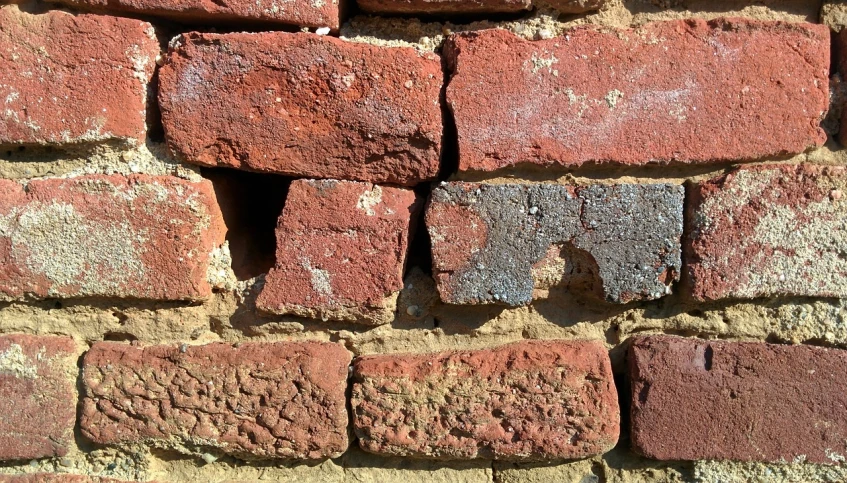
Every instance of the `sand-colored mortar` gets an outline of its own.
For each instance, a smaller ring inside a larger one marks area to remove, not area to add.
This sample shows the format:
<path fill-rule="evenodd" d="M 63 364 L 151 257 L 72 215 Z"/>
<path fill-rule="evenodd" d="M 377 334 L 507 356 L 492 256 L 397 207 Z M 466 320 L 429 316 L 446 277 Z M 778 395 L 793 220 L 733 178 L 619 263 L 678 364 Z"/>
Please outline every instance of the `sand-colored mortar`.
<path fill-rule="evenodd" d="M 255 299 L 264 277 L 237 282 L 227 268 L 228 254 L 225 249 L 218 253 L 209 272 L 219 291 L 204 304 L 150 303 L 127 300 L 79 300 L 0 304 L 0 333 L 60 334 L 74 336 L 80 357 L 92 343 L 103 339 L 137 341 L 144 344 L 295 340 L 338 341 L 356 354 L 429 351 L 491 347 L 522 339 L 591 339 L 604 341 L 610 350 L 615 371 L 621 376 L 627 339 L 634 334 L 666 333 L 732 340 L 761 340 L 847 348 L 847 301 L 836 299 L 779 299 L 696 304 L 677 294 L 656 301 L 618 306 L 577 299 L 553 289 L 548 297 L 521 308 L 447 306 L 439 302 L 432 279 L 416 267 L 410 267 L 398 301 L 397 320 L 377 328 L 297 318 L 259 315 L 255 309 Z M 0 473 L 69 472 L 135 480 L 233 482 L 275 481 L 330 482 L 408 481 L 413 482 L 609 482 L 700 481 L 705 482 L 780 481 L 834 482 L 847 480 L 847 470 L 839 467 L 810 465 L 797 462 L 775 465 L 724 462 L 664 463 L 638 457 L 630 452 L 626 433 L 617 449 L 603 456 L 564 464 L 510 464 L 485 461 L 443 462 L 377 457 L 352 448 L 340 458 L 318 463 L 245 462 L 212 454 L 184 455 L 148 447 L 106 448 L 93 446 L 78 435 L 67 457 L 0 465 Z M 501 26 L 528 38 L 546 38 L 583 23 L 623 28 L 663 19 L 733 15 L 768 20 L 823 22 L 838 31 L 847 23 L 847 8 L 840 2 L 819 2 L 803 0 L 766 0 L 762 2 L 690 0 L 616 0 L 598 13 L 557 18 L 553 13 L 539 11 L 519 20 L 463 24 L 358 16 L 347 22 L 340 34 L 352 40 L 388 45 L 412 45 L 424 50 L 437 50 L 449 32 Z M 0 149 L 0 177 L 14 179 L 81 175 L 91 173 L 143 173 L 199 179 L 199 170 L 172 159 L 162 144 L 150 143 L 132 150 L 111 146 L 78 149 L 74 152 L 15 147 Z M 470 173 L 452 179 L 492 182 L 550 182 L 566 184 L 677 183 L 707 179 L 725 171 L 729 166 L 651 166 L 639 168 L 587 167 L 572 172 L 519 168 L 492 176 Z M 847 165 L 847 152 L 831 140 L 825 147 L 791 158 L 765 161 Z"/>

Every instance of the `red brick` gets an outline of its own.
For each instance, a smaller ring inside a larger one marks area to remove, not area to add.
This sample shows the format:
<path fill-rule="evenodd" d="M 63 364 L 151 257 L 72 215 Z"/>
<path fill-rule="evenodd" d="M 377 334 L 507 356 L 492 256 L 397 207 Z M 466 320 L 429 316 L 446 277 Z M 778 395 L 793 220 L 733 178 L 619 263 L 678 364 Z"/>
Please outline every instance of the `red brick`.
<path fill-rule="evenodd" d="M 489 171 L 517 165 L 560 166 L 570 167 L 590 163 L 641 165 L 649 163 L 702 163 L 745 160 L 799 152 L 821 145 L 827 137 L 818 124 L 828 107 L 829 30 L 821 25 L 719 19 L 714 21 L 688 20 L 654 23 L 635 30 L 613 30 L 595 27 L 579 27 L 551 40 L 526 41 L 504 30 L 488 30 L 454 35 L 445 45 L 445 55 L 453 75 L 447 87 L 447 103 L 454 114 L 458 132 L 461 171 Z"/>
<path fill-rule="evenodd" d="M 253 0 L 222 0 L 215 1 L 201 0 L 50 0 L 76 7 L 105 11 L 160 16 L 186 22 L 198 22 L 202 23 L 215 22 L 250 21 L 269 22 L 315 28 L 322 27 L 329 27 L 334 30 L 339 29 L 339 0 L 298 0 L 282 2 L 264 2 Z"/>
<path fill-rule="evenodd" d="M 732 460 L 778 462 L 795 460 L 830 464 L 843 462 L 847 453 L 847 394 L 844 390 L 844 381 L 847 376 L 847 351 L 805 346 L 784 346 L 759 343 L 720 342 L 664 336 L 638 338 L 633 342 L 629 356 L 630 375 L 632 382 L 631 438 L 634 450 L 650 458 L 664 460 L 728 459 Z"/>
<path fill-rule="evenodd" d="M 80 424 L 83 434 L 96 443 L 116 445 L 144 443 L 180 451 L 205 449 L 246 458 L 278 458 L 321 459 L 341 455 L 348 447 L 348 417 L 345 396 L 347 375 L 351 356 L 341 345 L 314 342 L 270 343 L 242 343 L 236 346 L 218 343 L 201 346 L 156 346 L 141 348 L 118 343 L 105 342 L 95 344 L 83 359 L 83 377 L 85 393 Z"/>
<path fill-rule="evenodd" d="M 531 0 L 442 0 L 434 2 L 430 0 L 358 0 L 357 4 L 364 12 L 404 14 L 416 13 L 423 14 L 457 14 L 480 13 L 501 13 L 525 11 L 531 9 Z"/>
<path fill-rule="evenodd" d="M 810 165 L 761 165 L 738 169 L 726 175 L 694 185 L 689 191 L 689 222 L 686 255 L 693 297 L 699 300 L 787 296 L 846 297 L 847 260 L 842 256 L 847 250 L 847 235 L 844 231 L 844 223 L 847 218 L 847 173 L 843 167 L 825 167 Z"/>
<path fill-rule="evenodd" d="M 327 180 L 299 180 L 292 183 L 277 229 L 277 259 L 275 268 L 268 274 L 264 288 L 257 300 L 257 307 L 267 312 L 317 318 L 377 324 L 390 322 L 393 318 L 397 297 L 403 286 L 403 273 L 409 242 L 412 221 L 421 206 L 413 191 L 358 182 Z"/>
<path fill-rule="evenodd" d="M 296 34 L 276 32 L 256 34 L 188 34 L 177 41 L 161 71 L 159 96 L 167 142 L 176 155 L 187 162 L 208 166 L 222 166 L 314 178 L 336 178 L 409 185 L 434 178 L 438 171 L 442 129 L 439 96 L 442 79 L 440 60 L 435 55 L 418 53 L 410 48 L 385 48 L 303 33 Z"/>
<path fill-rule="evenodd" d="M 86 175 L 74 178 L 33 180 L 25 184 L 0 179 L 0 300 L 17 300 L 29 298 L 64 298 L 93 296 L 167 300 L 193 300 L 206 298 L 211 292 L 207 279 L 209 254 L 222 243 L 225 227 L 209 181 L 191 182 L 174 177 Z"/>
<path fill-rule="evenodd" d="M 131 19 L 90 15 L 72 15 L 58 10 L 35 16 L 21 12 L 14 6 L 0 7 L 0 141 L 0 145 L 55 145 L 112 141 L 142 143 L 146 135 L 145 123 L 147 84 L 153 73 L 159 48 L 153 28 L 149 23 Z"/>
<path fill-rule="evenodd" d="M 0 411 L 0 460 L 32 459 L 45 457 L 64 456 L 73 440 L 73 431 L 76 415 L 76 361 L 74 340 L 66 337 L 20 335 L 0 336 L 0 399 L 4 402 Z"/>
<path fill-rule="evenodd" d="M 600 454 L 615 446 L 619 433 L 619 408 L 608 355 L 602 343 L 586 341 L 525 341 L 493 349 L 421 355 L 383 355 L 358 358 L 354 364 L 352 403 L 355 431 L 362 449 L 379 454 L 447 459 L 487 458 L 520 461 L 573 459 Z"/>

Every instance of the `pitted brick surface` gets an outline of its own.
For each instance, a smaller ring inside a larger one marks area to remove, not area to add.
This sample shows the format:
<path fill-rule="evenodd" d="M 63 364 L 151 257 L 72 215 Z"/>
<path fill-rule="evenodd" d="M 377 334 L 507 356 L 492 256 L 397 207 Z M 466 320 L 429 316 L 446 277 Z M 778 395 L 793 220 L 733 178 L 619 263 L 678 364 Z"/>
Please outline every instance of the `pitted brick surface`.
<path fill-rule="evenodd" d="M 32 180 L 25 184 L 0 179 L 0 300 L 21 300 L 30 298 L 115 297 L 162 300 L 191 300 L 207 298 L 211 292 L 207 279 L 209 254 L 223 242 L 225 227 L 209 181 L 191 182 L 175 177 L 138 175 L 128 176 L 87 175 L 73 178 Z"/>
<path fill-rule="evenodd" d="M 74 15 L 60 11 L 53 11 L 40 15 L 33 15 L 19 11 L 15 6 L 0 7 L 0 145 L 54 145 L 116 141 L 141 144 L 146 136 L 145 116 L 148 83 L 154 71 L 159 48 L 153 28 L 149 23 L 131 19 L 92 15 Z"/>
<path fill-rule="evenodd" d="M 139 348 L 117 343 L 103 342 L 94 345 L 84 358 L 83 375 L 85 394 L 80 424 L 84 435 L 99 444 L 127 444 L 141 442 L 181 451 L 212 450 L 244 458 L 275 458 L 322 459 L 341 455 L 348 447 L 348 416 L 345 404 L 346 382 L 351 355 L 341 345 L 315 342 L 267 343 L 242 343 L 236 347 L 220 343 L 198 346 L 158 346 Z"/>
<path fill-rule="evenodd" d="M 762 165 L 738 169 L 724 176 L 695 185 L 689 192 L 690 225 L 687 234 L 687 260 L 694 298 L 702 300 L 788 296 L 847 297 L 847 261 L 844 256 L 847 250 L 847 172 L 843 167 L 825 167 L 810 165 Z"/>
<path fill-rule="evenodd" d="M 160 100 L 162 119 L 169 146 L 183 161 L 208 166 L 224 166 L 303 177 L 350 179 L 408 185 L 434 178 L 438 172 L 442 130 L 439 96 L 443 80 L 440 60 L 432 54 L 420 54 L 410 48 L 385 48 L 303 33 L 296 34 L 277 32 L 254 34 L 187 34 L 177 41 L 160 73 Z"/>
<path fill-rule="evenodd" d="M 445 98 L 455 117 L 459 141 L 459 171 L 490 171 L 517 165 L 574 167 L 587 163 L 613 163 L 631 165 L 674 162 L 699 163 L 746 160 L 794 153 L 822 145 L 826 137 L 819 124 L 828 107 L 830 47 L 829 30 L 821 25 L 721 19 L 711 21 L 685 20 L 648 24 L 636 30 L 613 30 L 585 26 L 567 32 L 564 36 L 542 41 L 526 41 L 504 30 L 496 29 L 453 35 L 443 49 L 452 73 Z"/>
<path fill-rule="evenodd" d="M 583 341 L 525 341 L 493 349 L 421 355 L 405 354 L 365 356 L 357 359 L 354 365 L 352 404 L 355 430 L 362 449 L 380 454 L 447 459 L 488 458 L 517 461 L 546 461 L 587 457 L 605 452 L 616 444 L 619 431 L 619 408 L 608 355 L 602 343 Z"/>
<path fill-rule="evenodd" d="M 162 16 L 188 22 L 205 22 L 256 21 L 280 23 L 314 28 L 327 27 L 337 31 L 339 24 L 339 0 L 303 0 L 268 2 L 252 0 L 77 0 L 50 0 L 81 8 L 89 8 L 94 10 Z"/>
<path fill-rule="evenodd" d="M 356 3 L 363 11 L 377 13 L 407 14 L 411 13 L 434 14 L 452 14 L 521 12 L 531 8 L 531 0 L 441 0 L 437 1 L 423 0 L 360 0 Z"/>
<path fill-rule="evenodd" d="M 432 244 L 433 267 L 442 301 L 459 304 L 498 303 L 515 306 L 531 303 L 534 289 L 544 286 L 564 286 L 573 291 L 594 295 L 614 303 L 660 298 L 670 291 L 670 284 L 678 279 L 681 265 L 680 245 L 682 233 L 683 187 L 663 184 L 573 187 L 553 185 L 490 185 L 470 183 L 448 183 L 434 190 L 427 214 L 427 225 Z"/>
<path fill-rule="evenodd" d="M 632 444 L 636 451 L 652 459 L 669 460 L 733 460 L 779 462 L 803 461 L 830 464 L 843 463 L 847 454 L 847 395 L 842 387 L 847 376 L 847 351 L 805 346 L 783 346 L 760 343 L 719 342 L 664 336 L 636 338 L 629 353 L 630 377 L 632 381 Z"/>
<path fill-rule="evenodd" d="M 3 402 L 0 412 L 0 460 L 14 460 L 64 456 L 73 442 L 73 431 L 76 415 L 76 358 L 74 341 L 67 337 L 21 335 L 0 335 L 0 398 Z"/>
<path fill-rule="evenodd" d="M 397 296 L 403 285 L 403 275 L 412 225 L 421 205 L 413 191 L 358 182 L 327 180 L 299 180 L 292 183 L 277 230 L 277 262 L 266 278 L 264 288 L 257 301 L 257 306 L 264 311 L 324 319 L 353 321 L 374 324 L 388 323 L 393 319 Z"/>

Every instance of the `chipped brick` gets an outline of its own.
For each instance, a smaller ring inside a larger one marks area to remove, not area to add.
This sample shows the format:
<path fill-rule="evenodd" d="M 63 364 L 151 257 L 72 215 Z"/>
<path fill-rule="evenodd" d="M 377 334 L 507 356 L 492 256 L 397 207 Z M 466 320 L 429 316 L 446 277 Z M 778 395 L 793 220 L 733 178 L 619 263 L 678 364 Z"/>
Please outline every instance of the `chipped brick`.
<path fill-rule="evenodd" d="M 133 144 L 142 143 L 146 136 L 145 126 L 147 85 L 154 71 L 159 48 L 153 28 L 149 23 L 131 19 L 91 15 L 73 15 L 59 10 L 37 15 L 20 12 L 15 6 L 0 7 L 0 145 L 42 145 L 87 144 L 113 141 Z"/>
<path fill-rule="evenodd" d="M 689 224 L 686 255 L 693 296 L 699 300 L 785 296 L 818 296 L 847 297 L 847 287 L 844 283 L 847 272 L 847 261 L 843 256 L 847 249 L 847 235 L 843 232 L 847 218 L 847 173 L 843 167 L 825 167 L 810 165 L 762 165 L 742 168 L 720 177 L 697 184 L 689 192 Z"/>
<path fill-rule="evenodd" d="M 588 457 L 610 450 L 617 442 L 619 430 L 618 402 L 607 352 L 601 343 L 585 341 L 525 341 L 493 349 L 421 355 L 406 354 L 364 356 L 355 361 L 352 400 L 355 431 L 362 449 L 379 454 L 446 459 L 483 458 L 518 461 L 545 461 Z"/>
<path fill-rule="evenodd" d="M 720 19 L 709 21 L 687 20 L 653 23 L 634 30 L 613 30 L 596 27 L 579 27 L 555 39 L 528 42 L 504 30 L 496 29 L 453 35 L 443 50 L 453 75 L 447 87 L 447 102 L 454 115 L 458 132 L 461 171 L 489 171 L 520 165 L 575 167 L 587 163 L 612 163 L 628 165 L 655 163 L 701 163 L 738 161 L 796 153 L 822 145 L 826 137 L 819 123 L 827 110 L 830 45 L 829 30 L 822 25 Z"/>
<path fill-rule="evenodd" d="M 760 343 L 721 342 L 665 336 L 637 338 L 632 344 L 629 356 L 629 371 L 632 382 L 631 437 L 634 450 L 650 458 L 662 460 L 729 460 L 783 462 L 842 463 L 847 455 L 847 397 L 842 387 L 847 373 L 847 351 L 805 346 L 784 346 Z"/>
<path fill-rule="evenodd" d="M 84 399 L 80 424 L 84 435 L 98 444 L 122 445 L 144 443 L 185 452 L 213 451 L 244 458 L 324 459 L 341 455 L 348 446 L 346 398 L 346 382 L 351 355 L 341 345 L 314 342 L 268 343 L 243 343 L 236 346 L 220 343 L 198 346 L 155 346 L 142 348 L 116 343 L 96 343 L 85 356 L 83 366 Z"/>
<path fill-rule="evenodd" d="M 19 335 L 0 336 L 0 400 L 4 401 L 0 414 L 0 460 L 12 460 L 64 456 L 73 441 L 73 432 L 76 416 L 76 358 L 74 341 L 66 337 Z"/>
<path fill-rule="evenodd" d="M 560 287 L 616 303 L 657 299 L 669 293 L 672 282 L 678 279 L 681 265 L 680 243 L 682 234 L 683 187 L 664 184 L 572 187 L 555 185 L 492 185 L 469 183 L 448 183 L 434 190 L 426 221 L 432 244 L 434 274 L 442 301 L 458 304 L 498 303 L 514 306 L 530 304 L 536 289 Z"/>
<path fill-rule="evenodd" d="M 421 206 L 413 191 L 358 182 L 327 180 L 299 180 L 292 183 L 277 230 L 277 262 L 266 278 L 266 282 L 257 302 L 257 307 L 267 312 L 333 320 L 353 321 L 371 324 L 387 323 L 393 319 L 397 298 L 403 286 L 403 273 L 408 249 L 412 220 Z"/>
<path fill-rule="evenodd" d="M 115 297 L 162 300 L 192 300 L 206 298 L 211 292 L 207 279 L 210 252 L 223 242 L 225 227 L 209 181 L 191 182 L 174 177 L 86 175 L 74 178 L 32 180 L 25 184 L 0 179 L 0 300 L 20 300 L 32 298 Z"/>
<path fill-rule="evenodd" d="M 176 155 L 186 162 L 208 166 L 224 166 L 303 177 L 348 179 L 409 185 L 434 178 L 438 171 L 442 130 L 439 98 L 443 77 L 437 55 L 418 53 L 410 48 L 385 48 L 303 33 L 295 34 L 276 32 L 256 34 L 188 34 L 177 41 L 160 73 L 160 103 L 167 142 Z"/>

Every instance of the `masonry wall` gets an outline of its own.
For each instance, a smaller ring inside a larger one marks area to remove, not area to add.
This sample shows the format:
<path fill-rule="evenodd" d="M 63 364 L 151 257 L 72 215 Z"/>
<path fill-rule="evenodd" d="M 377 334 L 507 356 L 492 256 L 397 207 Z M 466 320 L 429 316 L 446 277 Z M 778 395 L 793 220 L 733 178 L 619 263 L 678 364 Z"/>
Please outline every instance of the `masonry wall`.
<path fill-rule="evenodd" d="M 0 8 L 0 411 L 0 482 L 448 481 L 452 482 L 847 481 L 847 254 L 847 124 L 843 123 L 847 3 L 800 0 L 737 1 L 657 0 L 359 0 L 224 1 L 72 0 L 5 2 Z"/>

